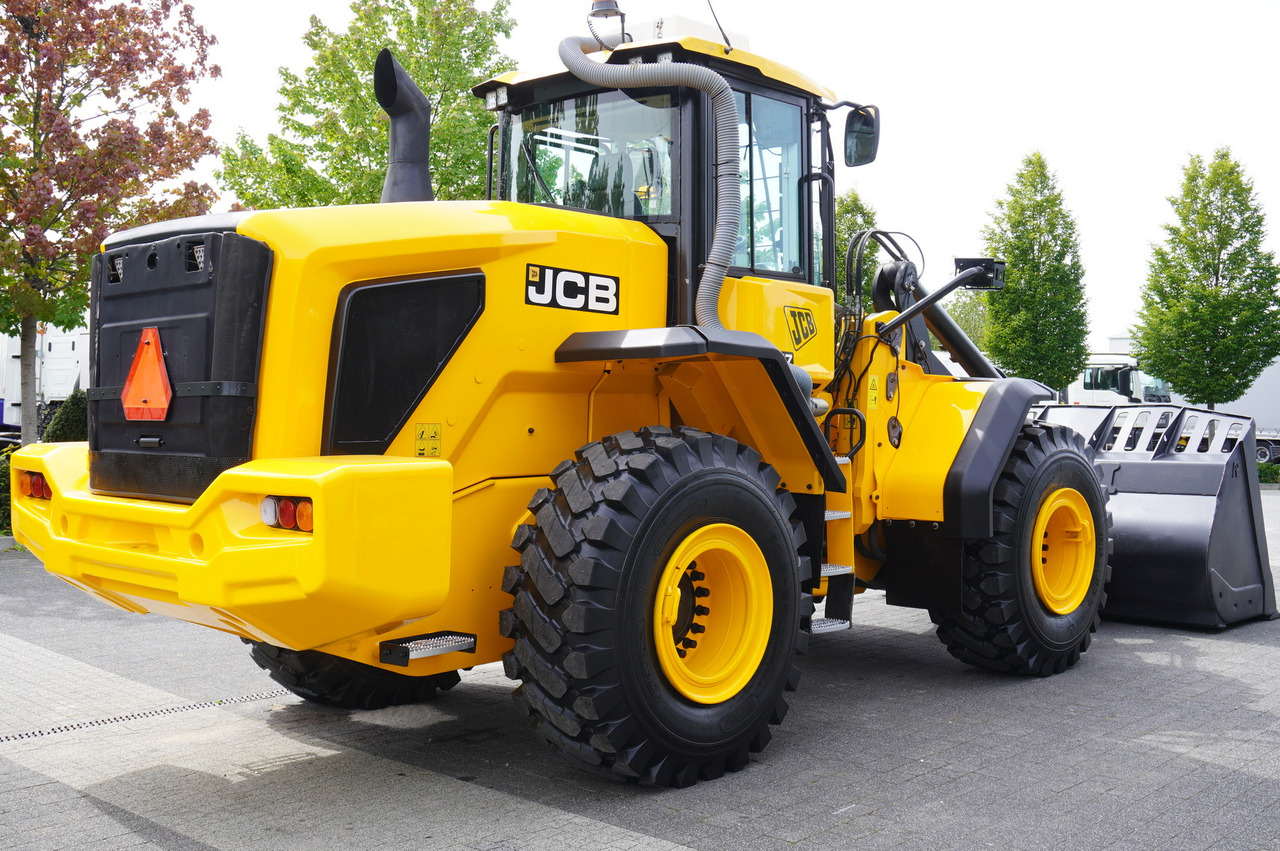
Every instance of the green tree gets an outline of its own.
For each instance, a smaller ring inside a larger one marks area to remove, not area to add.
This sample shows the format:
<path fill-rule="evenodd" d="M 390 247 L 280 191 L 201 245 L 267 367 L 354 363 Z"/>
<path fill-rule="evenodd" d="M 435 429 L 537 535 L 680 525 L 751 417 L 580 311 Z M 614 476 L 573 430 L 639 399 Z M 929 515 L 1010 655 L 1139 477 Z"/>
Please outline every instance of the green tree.
<path fill-rule="evenodd" d="M 41 437 L 42 442 L 56 442 L 83 441 L 88 439 L 88 420 L 87 395 L 84 390 L 77 388 L 58 407 Z"/>
<path fill-rule="evenodd" d="M 1180 195 L 1168 198 L 1178 221 L 1164 226 L 1167 238 L 1163 245 L 1154 247 L 1137 326 L 1132 329 L 1134 352 L 1148 372 L 1166 380 L 1190 401 L 1210 406 L 1238 399 L 1280 352 L 1280 316 L 1277 288 L 1280 277 L 1273 253 L 1260 248 L 1265 235 L 1265 217 L 1256 200 L 1252 184 L 1227 148 L 1217 150 L 1207 168 L 1200 155 L 1192 156 L 1185 170 Z"/>
<path fill-rule="evenodd" d="M 845 260 L 850 241 L 856 233 L 876 227 L 876 214 L 874 209 L 862 199 L 855 189 L 850 189 L 835 199 L 836 278 L 839 303 L 844 303 L 847 286 Z M 863 296 L 864 310 L 870 312 L 871 287 L 878 266 L 877 255 L 880 247 L 872 240 L 864 254 L 863 275 Z"/>
<path fill-rule="evenodd" d="M 279 112 L 282 133 L 269 135 L 265 147 L 241 131 L 224 153 L 219 180 L 248 207 L 297 207 L 378 202 L 387 160 L 387 119 L 374 98 L 372 79 L 375 58 L 381 49 L 389 47 L 432 103 L 431 168 L 435 193 L 441 200 L 483 197 L 488 129 L 493 119 L 469 88 L 515 67 L 497 48 L 497 38 L 509 36 L 514 23 L 506 14 L 509 0 L 497 0 L 489 12 L 478 11 L 470 0 L 354 0 L 354 19 L 346 32 L 335 32 L 313 15 L 304 40 L 315 56 L 302 77 L 282 67 Z"/>
<path fill-rule="evenodd" d="M 88 297 L 90 259 L 110 231 L 125 225 L 205 212 L 214 195 L 211 187 L 180 179 L 202 156 L 216 152 L 205 109 L 184 119 L 179 110 L 188 102 L 191 82 L 219 71 L 207 62 L 207 49 L 215 40 L 194 22 L 192 8 L 172 0 L 5 0 L 0 36 L 0 332 L 21 335 L 21 373 L 23 442 L 36 439 L 35 354 L 39 322 L 68 328 L 81 324 Z"/>
<path fill-rule="evenodd" d="M 944 306 L 947 313 L 979 349 L 987 352 L 987 344 L 986 340 L 990 322 L 989 311 L 985 292 L 962 289 L 947 297 Z"/>
<path fill-rule="evenodd" d="M 1008 262 L 1005 289 L 987 293 L 989 320 L 985 342 L 993 359 L 1008 373 L 1042 382 L 1054 388 L 1066 387 L 1083 368 L 1087 358 L 1087 315 L 1075 222 L 1065 206 L 1055 178 L 1039 151 L 1026 156 L 1012 183 L 1007 187 L 1008 197 L 997 201 L 991 224 L 983 229 L 988 254 Z"/>

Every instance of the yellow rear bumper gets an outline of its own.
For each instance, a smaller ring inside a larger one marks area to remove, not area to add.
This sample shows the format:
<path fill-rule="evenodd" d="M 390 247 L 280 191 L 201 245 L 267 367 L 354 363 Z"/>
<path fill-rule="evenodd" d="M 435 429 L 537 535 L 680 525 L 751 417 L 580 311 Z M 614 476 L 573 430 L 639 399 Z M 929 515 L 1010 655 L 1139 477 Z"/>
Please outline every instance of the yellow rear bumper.
<path fill-rule="evenodd" d="M 32 444 L 11 457 L 14 537 L 42 560 L 48 571 L 118 607 L 135 612 L 154 612 L 294 649 L 313 648 L 362 633 L 394 629 L 439 610 L 448 596 L 453 475 L 450 463 L 434 459 L 341 456 L 255 461 L 224 471 L 194 505 L 95 495 L 88 490 L 87 444 Z M 267 495 L 309 497 L 314 505 L 315 529 L 310 533 L 267 527 L 260 519 L 259 503 Z M 53 487 L 51 501 L 22 495 L 17 485 L 22 470 L 43 473 Z"/>

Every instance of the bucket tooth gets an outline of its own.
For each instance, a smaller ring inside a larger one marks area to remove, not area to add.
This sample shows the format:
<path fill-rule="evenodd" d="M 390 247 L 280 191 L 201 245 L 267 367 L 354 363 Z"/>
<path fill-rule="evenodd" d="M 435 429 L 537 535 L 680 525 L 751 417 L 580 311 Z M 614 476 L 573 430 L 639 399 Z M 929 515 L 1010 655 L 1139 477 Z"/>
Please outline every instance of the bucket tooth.
<path fill-rule="evenodd" d="M 411 660 L 453 652 L 465 652 L 474 653 L 476 648 L 476 635 L 446 631 L 380 642 L 380 662 L 387 664 L 407 667 Z"/>

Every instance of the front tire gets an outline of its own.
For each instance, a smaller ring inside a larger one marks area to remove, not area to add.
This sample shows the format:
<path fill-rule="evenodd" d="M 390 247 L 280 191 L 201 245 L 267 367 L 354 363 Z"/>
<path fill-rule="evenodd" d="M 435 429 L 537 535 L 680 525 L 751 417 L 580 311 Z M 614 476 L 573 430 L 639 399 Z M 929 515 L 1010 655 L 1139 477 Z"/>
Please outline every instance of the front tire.
<path fill-rule="evenodd" d="M 788 708 L 782 692 L 794 689 L 800 676 L 793 663 L 812 604 L 801 588 L 810 566 L 797 552 L 805 537 L 790 494 L 777 489 L 779 476 L 755 451 L 728 438 L 692 430 L 655 427 L 616 435 L 586 446 L 552 473 L 557 488 L 540 490 L 529 505 L 538 522 L 519 528 L 512 545 L 521 553 L 521 565 L 507 568 L 503 588 L 515 598 L 513 608 L 502 613 L 500 630 L 516 644 L 503 658 L 508 676 L 523 681 L 515 693 L 536 732 L 567 755 L 621 777 L 677 788 L 743 768 L 770 741 L 769 725 L 780 723 Z"/>
<path fill-rule="evenodd" d="M 1080 436 L 1065 427 L 1043 424 L 1027 424 L 1022 431 L 995 487 L 992 538 L 965 543 L 961 610 L 954 612 L 930 611 L 940 639 L 954 656 L 972 665 L 999 671 L 1045 676 L 1061 672 L 1076 663 L 1089 646 L 1100 620 L 1099 611 L 1105 600 L 1105 586 L 1110 577 L 1110 519 L 1090 450 Z"/>

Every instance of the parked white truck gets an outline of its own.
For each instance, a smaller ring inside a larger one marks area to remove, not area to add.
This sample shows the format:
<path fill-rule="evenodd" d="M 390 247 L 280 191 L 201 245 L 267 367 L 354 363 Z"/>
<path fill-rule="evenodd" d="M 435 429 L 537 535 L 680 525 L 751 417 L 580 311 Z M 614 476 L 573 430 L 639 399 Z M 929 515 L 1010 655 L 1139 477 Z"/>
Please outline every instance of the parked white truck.
<path fill-rule="evenodd" d="M 1094 353 L 1089 356 L 1088 364 L 1080 376 L 1063 391 L 1062 401 L 1068 404 L 1120 405 L 1142 403 L 1171 403 L 1171 390 L 1169 384 L 1142 371 L 1136 359 L 1129 355 L 1113 353 Z"/>
<path fill-rule="evenodd" d="M 89 351 L 89 331 L 84 327 L 63 331 L 52 326 L 41 326 L 36 363 L 36 398 L 32 400 L 40 412 L 39 420 L 42 429 L 59 405 L 76 389 L 88 387 Z M 20 337 L 3 335 L 0 339 L 0 358 L 4 359 L 0 373 L 0 443 L 16 443 L 21 427 L 21 412 L 24 401 L 21 392 L 21 354 Z"/>

